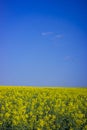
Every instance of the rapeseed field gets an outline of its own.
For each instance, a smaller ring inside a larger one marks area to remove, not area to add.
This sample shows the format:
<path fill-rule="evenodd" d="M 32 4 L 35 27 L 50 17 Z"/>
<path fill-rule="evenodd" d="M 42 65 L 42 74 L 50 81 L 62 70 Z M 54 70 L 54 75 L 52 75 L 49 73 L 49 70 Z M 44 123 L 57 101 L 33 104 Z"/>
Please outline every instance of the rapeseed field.
<path fill-rule="evenodd" d="M 36 87 L 15 87 L 11 86 L 9 87 L 1 86 L 0 89 L 0 130 L 87 130 L 87 88 L 58 88 L 50 87 L 52 88 Z"/>

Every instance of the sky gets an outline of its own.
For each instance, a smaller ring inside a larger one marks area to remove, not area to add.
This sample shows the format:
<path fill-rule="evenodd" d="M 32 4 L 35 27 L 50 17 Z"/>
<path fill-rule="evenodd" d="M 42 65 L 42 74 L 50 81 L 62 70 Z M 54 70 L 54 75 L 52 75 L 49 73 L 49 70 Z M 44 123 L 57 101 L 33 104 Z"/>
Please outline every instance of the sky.
<path fill-rule="evenodd" d="M 0 85 L 18 85 L 41 86 L 87 86 L 87 4 L 86 0 L 71 0 L 73 1 L 67 0 L 0 0 Z"/>

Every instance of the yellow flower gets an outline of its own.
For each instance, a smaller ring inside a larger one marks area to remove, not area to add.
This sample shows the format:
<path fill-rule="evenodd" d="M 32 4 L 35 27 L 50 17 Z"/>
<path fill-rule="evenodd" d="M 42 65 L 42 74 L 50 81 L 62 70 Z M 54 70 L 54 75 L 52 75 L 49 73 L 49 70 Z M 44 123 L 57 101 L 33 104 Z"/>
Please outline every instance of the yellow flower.
<path fill-rule="evenodd" d="M 15 120 L 13 120 L 13 125 L 17 126 L 15 125 L 17 125 L 17 121 Z"/>
<path fill-rule="evenodd" d="M 31 117 L 33 114 L 32 112 L 29 113 Z"/>
<path fill-rule="evenodd" d="M 84 130 L 87 130 L 87 125 L 85 125 Z"/>
<path fill-rule="evenodd" d="M 41 128 L 37 128 L 37 130 L 43 130 Z"/>
<path fill-rule="evenodd" d="M 41 127 L 45 126 L 44 125 L 44 122 L 41 118 L 40 121 L 41 122 L 39 122 Z"/>
<path fill-rule="evenodd" d="M 11 115 L 9 113 L 5 113 L 5 117 L 7 118 Z"/>
<path fill-rule="evenodd" d="M 2 122 L 0 120 L 0 125 L 2 125 Z"/>

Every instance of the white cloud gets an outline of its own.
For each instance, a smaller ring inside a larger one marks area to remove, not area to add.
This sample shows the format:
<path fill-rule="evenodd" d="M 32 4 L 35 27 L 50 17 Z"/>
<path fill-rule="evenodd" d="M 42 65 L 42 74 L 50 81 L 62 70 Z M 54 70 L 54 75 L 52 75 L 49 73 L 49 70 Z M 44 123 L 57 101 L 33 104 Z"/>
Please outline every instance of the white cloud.
<path fill-rule="evenodd" d="M 44 32 L 40 34 L 43 36 L 50 35 L 54 33 L 52 32 Z"/>

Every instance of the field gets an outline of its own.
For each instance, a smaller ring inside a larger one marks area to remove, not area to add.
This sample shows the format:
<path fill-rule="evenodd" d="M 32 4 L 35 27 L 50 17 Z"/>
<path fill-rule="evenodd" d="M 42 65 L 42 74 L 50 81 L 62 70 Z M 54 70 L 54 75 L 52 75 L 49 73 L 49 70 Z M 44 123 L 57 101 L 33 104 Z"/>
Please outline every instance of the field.
<path fill-rule="evenodd" d="M 12 87 L 14 86 L 2 87 L 1 85 L 0 90 L 0 130 L 87 130 L 87 88 L 50 88 L 28 87 Z"/>

